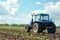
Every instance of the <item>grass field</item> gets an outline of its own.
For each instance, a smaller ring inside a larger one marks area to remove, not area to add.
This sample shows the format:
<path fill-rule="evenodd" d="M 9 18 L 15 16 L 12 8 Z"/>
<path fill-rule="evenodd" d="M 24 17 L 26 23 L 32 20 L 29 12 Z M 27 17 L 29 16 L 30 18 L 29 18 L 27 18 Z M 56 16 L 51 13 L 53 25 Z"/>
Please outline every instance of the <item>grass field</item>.
<path fill-rule="evenodd" d="M 43 34 L 41 33 L 39 34 L 31 32 L 28 33 L 23 30 L 25 30 L 23 26 L 0 26 L 0 40 L 60 40 L 60 28 L 56 28 L 57 30 L 56 29 L 56 34 Z"/>

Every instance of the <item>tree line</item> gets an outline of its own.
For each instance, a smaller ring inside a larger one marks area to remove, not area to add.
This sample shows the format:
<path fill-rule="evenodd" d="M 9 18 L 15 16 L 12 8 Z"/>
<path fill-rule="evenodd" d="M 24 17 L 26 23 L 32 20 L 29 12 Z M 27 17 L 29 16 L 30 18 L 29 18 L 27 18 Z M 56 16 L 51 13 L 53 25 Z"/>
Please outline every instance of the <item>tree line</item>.
<path fill-rule="evenodd" d="M 0 26 L 24 26 L 26 24 L 0 24 Z"/>

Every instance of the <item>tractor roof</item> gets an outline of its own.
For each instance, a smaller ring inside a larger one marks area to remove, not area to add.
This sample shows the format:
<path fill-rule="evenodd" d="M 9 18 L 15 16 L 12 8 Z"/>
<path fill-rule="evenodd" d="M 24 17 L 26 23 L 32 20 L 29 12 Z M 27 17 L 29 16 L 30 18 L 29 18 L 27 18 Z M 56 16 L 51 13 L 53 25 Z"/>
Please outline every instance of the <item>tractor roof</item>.
<path fill-rule="evenodd" d="M 36 14 L 35 16 L 41 15 L 42 16 L 49 16 L 49 14 Z"/>

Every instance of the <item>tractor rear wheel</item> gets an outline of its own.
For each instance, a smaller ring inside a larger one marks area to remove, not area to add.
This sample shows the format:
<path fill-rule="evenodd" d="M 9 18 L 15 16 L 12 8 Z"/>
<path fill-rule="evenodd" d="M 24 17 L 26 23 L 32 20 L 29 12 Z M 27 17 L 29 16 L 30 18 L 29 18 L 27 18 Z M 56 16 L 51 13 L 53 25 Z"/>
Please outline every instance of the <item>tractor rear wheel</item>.
<path fill-rule="evenodd" d="M 39 23 L 34 23 L 33 26 L 32 31 L 35 33 L 37 33 L 39 25 L 37 24 Z"/>
<path fill-rule="evenodd" d="M 26 32 L 30 32 L 30 27 L 27 23 L 25 26 L 25 30 Z"/>
<path fill-rule="evenodd" d="M 35 33 L 39 33 L 43 31 L 42 28 L 39 23 L 34 23 L 33 26 L 32 31 Z"/>
<path fill-rule="evenodd" d="M 55 34 L 56 30 L 56 25 L 55 24 L 51 24 L 51 27 L 46 30 L 48 30 L 48 34 L 51 34 L 49 33 L 54 34 Z"/>

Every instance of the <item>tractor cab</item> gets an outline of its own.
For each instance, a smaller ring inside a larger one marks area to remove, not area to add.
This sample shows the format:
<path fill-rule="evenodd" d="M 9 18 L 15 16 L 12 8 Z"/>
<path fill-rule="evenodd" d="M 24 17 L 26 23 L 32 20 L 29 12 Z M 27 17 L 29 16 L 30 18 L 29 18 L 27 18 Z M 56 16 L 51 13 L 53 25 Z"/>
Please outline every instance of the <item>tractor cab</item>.
<path fill-rule="evenodd" d="M 34 16 L 34 21 L 45 23 L 48 23 L 49 21 L 49 15 L 47 14 L 38 14 L 34 15 L 35 17 Z"/>

